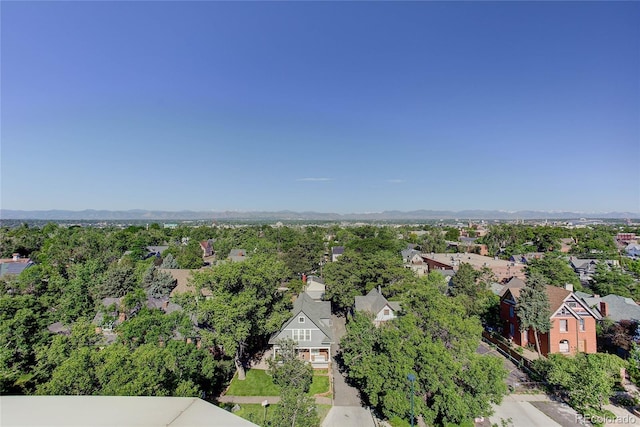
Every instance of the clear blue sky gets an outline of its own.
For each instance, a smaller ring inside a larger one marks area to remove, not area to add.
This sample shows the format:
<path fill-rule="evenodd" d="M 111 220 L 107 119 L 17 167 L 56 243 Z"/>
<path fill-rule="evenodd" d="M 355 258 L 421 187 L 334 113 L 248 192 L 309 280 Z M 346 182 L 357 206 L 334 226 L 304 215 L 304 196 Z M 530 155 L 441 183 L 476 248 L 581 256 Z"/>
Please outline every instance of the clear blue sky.
<path fill-rule="evenodd" d="M 640 212 L 640 2 L 372 2 L 1 2 L 1 208 L 9 209 L 297 210 L 346 213 L 422 209 L 470 209 L 608 211 Z"/>

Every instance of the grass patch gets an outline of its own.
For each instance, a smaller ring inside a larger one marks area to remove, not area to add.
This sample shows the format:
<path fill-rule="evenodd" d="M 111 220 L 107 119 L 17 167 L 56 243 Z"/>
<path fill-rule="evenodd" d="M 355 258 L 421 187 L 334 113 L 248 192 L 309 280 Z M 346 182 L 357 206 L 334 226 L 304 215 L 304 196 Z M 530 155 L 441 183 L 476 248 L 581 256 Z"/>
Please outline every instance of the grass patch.
<path fill-rule="evenodd" d="M 308 393 L 309 395 L 313 396 L 317 394 L 325 393 L 329 391 L 329 376 L 313 376 L 313 380 Z"/>
<path fill-rule="evenodd" d="M 264 407 L 259 404 L 239 404 L 240 410 L 233 413 L 239 416 L 258 425 L 264 425 L 265 415 Z M 332 405 L 316 405 L 316 407 L 320 422 L 326 417 Z M 279 404 L 271 404 L 267 407 L 266 416 L 267 424 L 269 424 L 273 421 L 272 416 L 274 412 L 275 408 Z M 224 404 L 220 406 L 230 411 L 234 404 Z"/>
<path fill-rule="evenodd" d="M 410 423 L 407 421 L 397 416 L 394 416 L 388 420 L 388 423 L 393 427 L 409 427 Z"/>
<path fill-rule="evenodd" d="M 267 375 L 265 370 L 251 369 L 246 372 L 246 378 L 243 382 L 237 379 L 237 373 L 233 378 L 226 394 L 234 396 L 279 396 L 280 392 L 279 388 L 273 382 L 271 376 Z"/>
<path fill-rule="evenodd" d="M 246 379 L 243 381 L 238 380 L 235 374 L 225 395 L 236 396 L 280 396 L 280 388 L 274 384 L 271 376 L 267 375 L 266 371 L 257 369 L 251 369 L 246 372 Z M 313 380 L 308 395 L 312 396 L 316 394 L 325 393 L 329 391 L 329 377 L 325 375 L 314 375 Z"/>

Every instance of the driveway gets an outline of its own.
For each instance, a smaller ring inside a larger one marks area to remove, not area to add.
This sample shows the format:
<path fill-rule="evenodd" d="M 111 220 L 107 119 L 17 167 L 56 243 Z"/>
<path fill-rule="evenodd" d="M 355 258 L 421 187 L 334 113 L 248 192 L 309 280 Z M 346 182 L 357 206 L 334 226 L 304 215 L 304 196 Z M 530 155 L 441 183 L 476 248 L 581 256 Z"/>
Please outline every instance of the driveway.
<path fill-rule="evenodd" d="M 346 318 L 332 315 L 332 329 L 334 336 L 334 343 L 331 348 L 333 360 L 332 366 L 334 402 L 331 409 L 322 423 L 322 427 L 345 427 L 350 426 L 375 427 L 372 415 L 368 408 L 362 406 L 361 400 L 357 389 L 347 384 L 344 373 L 340 371 L 338 364 L 335 358 L 339 351 L 339 341 L 346 332 L 345 323 Z"/>

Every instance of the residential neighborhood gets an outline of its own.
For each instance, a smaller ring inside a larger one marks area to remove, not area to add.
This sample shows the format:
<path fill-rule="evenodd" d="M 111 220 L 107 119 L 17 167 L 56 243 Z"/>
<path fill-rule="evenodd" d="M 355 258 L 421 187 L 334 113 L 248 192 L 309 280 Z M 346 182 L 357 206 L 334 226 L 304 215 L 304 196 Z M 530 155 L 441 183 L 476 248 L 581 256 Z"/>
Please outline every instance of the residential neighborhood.
<path fill-rule="evenodd" d="M 0 427 L 234 427 L 613 427 L 640 424 L 640 1 L 0 1 L 0 126 Z"/>
<path fill-rule="evenodd" d="M 33 364 L 48 374 L 26 385 L 14 380 L 3 381 L 4 393 L 93 393 L 103 390 L 124 390 L 137 382 L 134 377 L 119 385 L 98 366 L 119 363 L 114 352 L 125 352 L 132 357 L 144 357 L 190 353 L 200 366 L 212 362 L 218 367 L 205 377 L 192 375 L 189 385 L 203 397 L 260 426 L 262 422 L 255 407 L 267 400 L 275 417 L 295 389 L 282 389 L 270 378 L 281 367 L 299 362 L 310 367 L 309 389 L 300 389 L 298 404 L 318 415 L 318 422 L 336 426 L 336 417 L 351 416 L 362 425 L 391 422 L 398 408 L 379 400 L 381 380 L 397 374 L 381 360 L 403 361 L 397 349 L 409 355 L 426 342 L 439 343 L 443 352 L 457 351 L 460 360 L 476 360 L 495 373 L 494 397 L 467 396 L 486 409 L 476 421 L 502 411 L 501 400 L 512 393 L 515 399 L 523 381 L 535 384 L 561 366 L 562 358 L 615 357 L 607 363 L 624 369 L 609 372 L 612 388 L 616 382 L 635 398 L 632 386 L 639 380 L 640 307 L 635 292 L 639 261 L 625 249 L 635 244 L 635 234 L 616 235 L 609 229 L 606 243 L 612 249 L 589 259 L 581 256 L 585 249 L 574 244 L 567 254 L 551 241 L 541 240 L 537 247 L 516 241 L 498 246 L 492 240 L 504 230 L 516 227 L 519 232 L 582 236 L 571 241 L 584 241 L 589 231 L 564 226 L 496 224 L 484 227 L 480 243 L 492 251 L 493 256 L 461 251 L 446 238 L 464 235 L 481 227 L 471 223 L 442 227 L 426 225 L 424 234 L 409 226 L 335 225 L 303 227 L 269 226 L 163 228 L 159 226 L 121 229 L 69 228 L 47 225 L 49 244 L 3 259 L 3 300 L 10 313 L 19 313 L 18 302 L 30 298 L 51 298 L 55 293 L 51 265 L 68 270 L 70 293 L 58 295 L 56 309 L 42 318 L 44 334 L 39 339 L 68 342 L 84 327 L 88 345 L 99 349 L 86 363 L 85 372 L 96 370 L 98 389 L 80 388 L 76 380 L 63 379 L 66 364 L 43 366 L 41 353 L 32 353 Z M 60 258 L 68 233 L 80 236 L 90 233 L 104 246 L 82 262 Z M 273 253 L 271 238 L 283 245 L 282 236 L 286 229 L 291 236 L 308 236 L 305 253 L 291 248 Z M 113 251 L 105 237 L 129 234 L 152 244 Z M 100 280 L 73 291 L 72 283 L 82 284 L 82 268 L 96 268 L 102 260 Z M 8 252 L 22 245 L 17 229 L 4 228 L 2 240 Z M 7 340 L 18 343 L 11 330 L 21 330 L 21 316 L 2 321 L 15 326 L 2 332 Z M 459 367 L 444 365 L 437 376 L 419 381 L 449 381 L 446 377 Z M 512 381 L 500 365 L 515 364 L 521 380 Z M 67 305 L 84 293 L 94 303 Z M 459 334 L 468 344 L 449 342 L 446 334 Z M 592 242 L 601 246 L 605 228 L 600 227 Z M 80 356 L 82 348 L 66 350 L 71 361 Z M 552 405 L 539 416 L 552 416 L 557 409 Z M 449 252 L 436 252 L 438 238 Z M 536 392 L 543 397 L 548 389 L 538 384 Z M 616 395 L 611 393 L 609 404 L 615 411 Z M 179 375 L 181 371 L 167 371 L 159 377 Z M 579 410 L 570 394 L 564 401 Z M 32 228 L 27 235 L 38 236 L 42 229 Z M 570 389 L 571 384 L 554 383 L 556 387 Z M 152 385 L 139 382 L 141 393 Z M 20 343 L 20 351 L 36 351 Z M 439 358 L 428 363 L 452 363 Z M 292 359 L 289 353 L 291 344 L 296 351 Z M 544 315 L 534 321 L 531 313 Z M 442 393 L 458 393 L 455 387 Z M 396 342 L 400 333 L 408 338 Z M 414 367 L 417 377 L 424 372 Z"/>

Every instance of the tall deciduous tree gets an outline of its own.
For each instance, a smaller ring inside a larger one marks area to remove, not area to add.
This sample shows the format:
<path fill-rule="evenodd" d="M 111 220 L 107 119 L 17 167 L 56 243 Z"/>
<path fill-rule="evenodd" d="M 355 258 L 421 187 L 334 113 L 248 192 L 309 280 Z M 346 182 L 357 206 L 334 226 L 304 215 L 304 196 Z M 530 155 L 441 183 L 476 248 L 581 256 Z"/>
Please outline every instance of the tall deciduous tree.
<path fill-rule="evenodd" d="M 563 286 L 566 284 L 573 284 L 576 289 L 581 288 L 580 281 L 577 275 L 565 260 L 550 253 L 544 256 L 543 258 L 530 260 L 526 268 L 528 272 L 536 272 L 544 276 L 548 283 L 555 286 Z"/>
<path fill-rule="evenodd" d="M 410 373 L 415 373 L 415 404 L 414 411 L 427 425 L 465 422 L 479 415 L 487 415 L 491 410 L 491 403 L 498 403 L 506 391 L 504 381 L 506 373 L 499 359 L 476 354 L 482 328 L 477 318 L 466 316 L 465 310 L 457 300 L 443 295 L 440 289 L 426 281 L 417 281 L 416 285 L 403 294 L 403 315 L 376 328 L 367 316 L 357 313 L 347 327 L 347 333 L 341 341 L 342 357 L 349 376 L 359 388 L 367 401 L 388 417 L 398 416 L 409 420 L 411 386 L 406 376 Z"/>
<path fill-rule="evenodd" d="M 244 379 L 245 372 L 244 367 L 246 352 L 251 347 L 263 343 L 270 334 L 276 331 L 289 316 L 286 304 L 282 297 L 283 293 L 277 290 L 288 274 L 283 262 L 278 260 L 273 256 L 262 256 L 256 255 L 241 263 L 231 263 L 220 265 L 210 270 L 194 273 L 194 282 L 198 289 L 205 288 L 211 290 L 212 296 L 198 304 L 197 309 L 198 321 L 210 332 L 207 336 L 210 345 L 219 345 L 226 355 L 233 358 L 238 372 L 238 379 Z"/>
<path fill-rule="evenodd" d="M 270 360 L 270 370 L 274 383 L 280 387 L 281 393 L 281 399 L 274 415 L 274 423 L 279 426 L 304 427 L 317 426 L 319 422 L 313 398 L 306 395 L 310 387 L 313 377 L 313 368 L 307 363 L 298 357 L 297 343 L 290 339 L 278 341 L 279 347 L 275 359 Z"/>
<path fill-rule="evenodd" d="M 551 328 L 550 311 L 550 307 L 548 297 L 546 290 L 546 282 L 543 276 L 535 272 L 529 274 L 526 286 L 521 289 L 516 309 L 519 320 L 520 330 L 525 332 L 533 328 L 537 353 L 541 354 L 539 339 L 539 334 L 548 332 Z"/>

